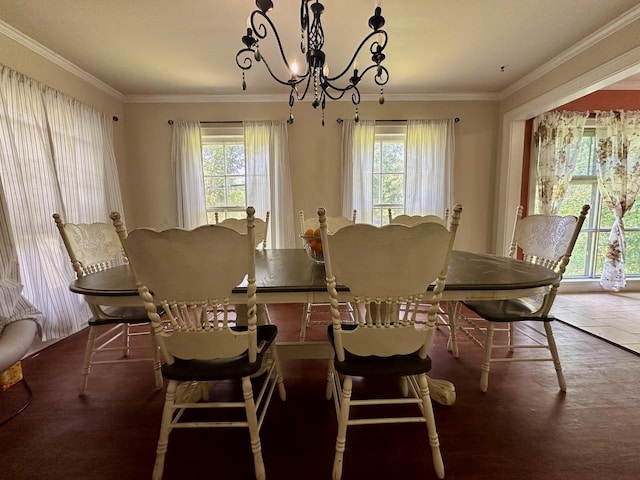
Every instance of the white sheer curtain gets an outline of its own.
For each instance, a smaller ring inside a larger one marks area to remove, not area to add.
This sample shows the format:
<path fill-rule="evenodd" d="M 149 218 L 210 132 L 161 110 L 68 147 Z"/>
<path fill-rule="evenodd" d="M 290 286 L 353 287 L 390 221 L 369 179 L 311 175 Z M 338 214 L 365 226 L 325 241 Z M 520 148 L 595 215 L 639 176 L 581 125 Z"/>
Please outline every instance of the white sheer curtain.
<path fill-rule="evenodd" d="M 254 121 L 243 122 L 244 128 L 246 172 L 247 204 L 253 206 L 256 210 L 256 215 L 263 218 L 268 210 L 270 213 L 270 232 L 271 238 L 268 244 L 275 248 L 295 248 L 294 216 L 290 169 L 288 153 L 288 135 L 286 121 Z"/>
<path fill-rule="evenodd" d="M 423 215 L 434 214 L 442 217 L 453 204 L 453 172 L 455 148 L 454 125 L 454 119 L 437 119 L 433 120 L 408 120 L 407 125 L 406 150 L 405 211 L 409 215 Z"/>
<path fill-rule="evenodd" d="M 632 208 L 640 189 L 640 111 L 621 111 L 617 113 L 611 111 L 597 113 L 596 126 L 598 185 L 604 203 L 616 217 L 611 230 L 600 283 L 605 290 L 618 291 L 626 286 L 626 277 L 624 268 L 626 253 L 626 239 L 623 218 Z"/>
<path fill-rule="evenodd" d="M 557 214 L 560 208 L 575 169 L 585 125 L 589 112 L 552 111 L 539 116 L 534 119 L 533 130 L 533 154 L 537 167 L 538 198 L 541 213 L 547 215 Z"/>
<path fill-rule="evenodd" d="M 342 160 L 341 164 L 342 192 L 342 215 L 351 219 L 353 209 L 357 209 L 358 222 L 373 224 L 373 172 L 375 129 L 375 121 L 360 120 L 358 123 L 353 120 L 344 120 L 342 124 Z"/>
<path fill-rule="evenodd" d="M 2 182 L 0 182 L 0 334 L 9 323 L 30 318 L 38 322 L 40 335 L 42 334 L 42 324 L 43 316 L 31 303 L 26 300 L 22 294 L 23 287 L 20 278 L 16 251 L 10 226 L 10 219 Z"/>
<path fill-rule="evenodd" d="M 111 118 L 104 114 L 2 65 L 0 69 L 0 177 L 4 190 L 12 237 L 15 244 L 21 279 L 24 286 L 22 294 L 44 315 L 42 332 L 44 340 L 67 336 L 82 328 L 90 315 L 88 308 L 81 297 L 69 291 L 68 285 L 75 276 L 69 260 L 52 218 L 53 212 L 59 212 L 65 220 L 77 223 L 110 222 L 109 213 L 114 210 L 122 212 L 122 206 L 113 147 Z"/>
<path fill-rule="evenodd" d="M 207 223 L 204 183 L 204 178 L 202 166 L 202 148 L 200 122 L 195 121 L 179 121 L 174 123 L 173 132 L 171 157 L 176 185 L 176 190 L 178 221 L 178 226 L 182 228 L 191 229 Z"/>

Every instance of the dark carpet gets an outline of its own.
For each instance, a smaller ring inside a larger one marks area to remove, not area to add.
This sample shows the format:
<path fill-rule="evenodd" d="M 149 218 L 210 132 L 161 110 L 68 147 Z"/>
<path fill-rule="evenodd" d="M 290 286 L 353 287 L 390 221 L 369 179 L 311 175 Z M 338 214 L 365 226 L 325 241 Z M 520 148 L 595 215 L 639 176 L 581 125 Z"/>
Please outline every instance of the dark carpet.
<path fill-rule="evenodd" d="M 640 357 L 556 321 L 554 327 L 568 386 L 567 394 L 559 392 L 552 363 L 501 363 L 492 367 L 488 393 L 479 391 L 481 350 L 466 339 L 460 339 L 460 359 L 456 359 L 446 350 L 447 328 L 440 328 L 434 336 L 432 377 L 454 381 L 458 398 L 454 406 L 434 405 L 447 480 L 512 480 L 603 480 L 640 478 Z M 0 427 L 0 480 L 70 479 L 94 480 L 103 479 L 135 480 L 151 478 L 164 393 L 155 391 L 150 366 L 146 363 L 95 367 L 90 378 L 87 397 L 77 397 L 77 384 L 87 333 L 86 329 L 23 361 L 24 376 L 33 390 L 33 401 L 24 412 Z M 325 400 L 326 360 L 287 360 L 282 362 L 288 398 L 283 404 L 275 394 L 261 432 L 267 478 L 282 480 L 330 479 L 337 426 L 333 403 Z M 343 479 L 435 479 L 424 424 L 354 426 L 348 429 Z M 253 478 L 252 457 L 245 429 L 176 430 L 171 434 L 165 470 L 165 479 L 210 478 L 228 480 Z M 272 321 L 279 325 L 280 340 L 295 339 L 299 330 L 300 306 L 270 306 Z M 0 393 L 0 417 L 4 417 L 27 396 L 23 383 Z M 354 383 L 354 395 L 366 390 L 373 392 L 397 387 L 367 380 Z M 307 338 L 323 338 L 325 328 L 311 325 Z M 230 385 L 223 394 L 239 391 Z"/>

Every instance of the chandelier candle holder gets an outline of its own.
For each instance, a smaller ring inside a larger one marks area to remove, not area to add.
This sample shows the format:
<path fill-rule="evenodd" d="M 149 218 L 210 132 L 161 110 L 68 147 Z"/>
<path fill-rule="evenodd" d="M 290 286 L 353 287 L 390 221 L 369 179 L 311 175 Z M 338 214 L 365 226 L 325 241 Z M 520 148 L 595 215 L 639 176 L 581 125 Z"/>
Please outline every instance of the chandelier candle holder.
<path fill-rule="evenodd" d="M 253 66 L 253 61 L 262 62 L 273 79 L 280 84 L 290 87 L 289 104 L 290 112 L 288 122 L 293 124 L 293 107 L 296 100 L 302 101 L 310 91 L 313 95 L 312 107 L 322 109 L 322 125 L 325 125 L 325 107 L 327 98 L 337 101 L 350 92 L 352 102 L 355 106 L 355 121 L 359 121 L 358 108 L 361 98 L 358 86 L 363 77 L 372 71 L 374 75 L 374 81 L 380 88 L 379 104 L 384 104 L 383 88 L 389 79 L 389 72 L 382 64 L 385 58 L 384 50 L 387 46 L 388 36 L 386 31 L 382 29 L 386 21 L 381 14 L 381 5 L 376 5 L 373 16 L 368 19 L 368 24 L 372 31 L 362 40 L 345 68 L 337 75 L 331 77 L 323 48 L 325 38 L 321 18 L 324 8 L 323 4 L 318 0 L 301 0 L 300 9 L 300 24 L 301 36 L 300 49 L 306 60 L 306 69 L 303 73 L 298 70 L 295 62 L 290 63 L 286 56 L 276 27 L 268 15 L 273 6 L 272 0 L 256 0 L 257 9 L 252 12 L 247 20 L 247 30 L 241 41 L 246 47 L 239 50 L 236 56 L 236 63 L 242 71 L 242 90 L 246 90 L 245 72 Z M 269 63 L 260 50 L 260 41 L 266 39 L 270 31 L 279 49 L 281 58 L 290 74 L 289 78 L 281 78 L 275 74 Z M 371 55 L 371 63 L 363 69 L 358 67 L 357 61 L 359 54 L 367 47 Z"/>

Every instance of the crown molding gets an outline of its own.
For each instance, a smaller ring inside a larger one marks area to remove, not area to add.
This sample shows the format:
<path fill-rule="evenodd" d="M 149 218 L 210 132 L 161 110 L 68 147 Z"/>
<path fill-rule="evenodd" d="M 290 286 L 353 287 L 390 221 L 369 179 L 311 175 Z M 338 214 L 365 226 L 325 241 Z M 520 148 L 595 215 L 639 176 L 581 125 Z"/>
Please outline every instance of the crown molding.
<path fill-rule="evenodd" d="M 618 82 L 630 76 L 640 74 L 640 46 L 627 52 L 557 88 L 542 95 L 529 102 L 506 113 L 504 122 L 523 120 L 533 117 L 596 91 L 604 89 L 608 85 Z"/>
<path fill-rule="evenodd" d="M 227 103 L 277 103 L 288 102 L 289 94 L 255 95 L 188 95 L 127 95 L 123 98 L 124 103 Z M 385 100 L 397 102 L 409 101 L 413 102 L 420 101 L 498 101 L 500 96 L 496 93 L 483 93 L 435 93 L 429 94 L 425 93 L 407 94 L 384 94 Z M 378 101 L 380 94 L 361 94 L 361 101 Z M 336 101 L 350 102 L 350 96 Z M 301 102 L 310 102 L 312 99 L 306 99 Z"/>
<path fill-rule="evenodd" d="M 630 78 L 624 79 L 612 85 L 602 88 L 602 90 L 622 90 L 626 91 L 633 90 L 640 90 L 640 76 L 635 76 L 634 78 Z"/>
<path fill-rule="evenodd" d="M 621 29 L 632 23 L 640 18 L 640 5 L 638 5 L 594 32 L 581 41 L 554 58 L 512 84 L 500 92 L 499 96 L 501 100 L 509 96 L 543 76 L 596 44 Z"/>
<path fill-rule="evenodd" d="M 118 100 L 124 101 L 124 95 L 79 67 L 13 27 L 0 19 L 0 33 L 8 37 L 32 51 L 67 71 L 92 85 Z"/>

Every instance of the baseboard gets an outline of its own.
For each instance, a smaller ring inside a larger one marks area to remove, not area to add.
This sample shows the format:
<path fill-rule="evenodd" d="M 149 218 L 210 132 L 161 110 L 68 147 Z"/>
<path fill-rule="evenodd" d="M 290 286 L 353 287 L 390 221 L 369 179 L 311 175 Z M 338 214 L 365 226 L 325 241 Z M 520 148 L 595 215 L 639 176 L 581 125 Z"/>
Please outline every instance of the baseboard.
<path fill-rule="evenodd" d="M 611 293 L 613 294 L 623 292 L 640 292 L 640 278 L 627 279 L 627 284 L 625 288 L 619 292 L 614 292 L 609 290 L 605 290 L 600 284 L 600 279 L 570 279 L 564 278 L 559 286 L 558 293 L 585 293 L 594 292 Z"/>

